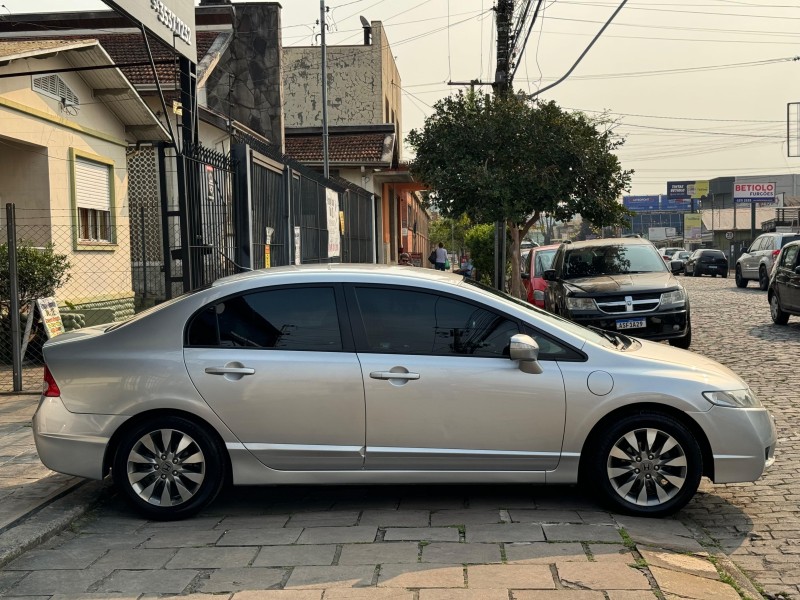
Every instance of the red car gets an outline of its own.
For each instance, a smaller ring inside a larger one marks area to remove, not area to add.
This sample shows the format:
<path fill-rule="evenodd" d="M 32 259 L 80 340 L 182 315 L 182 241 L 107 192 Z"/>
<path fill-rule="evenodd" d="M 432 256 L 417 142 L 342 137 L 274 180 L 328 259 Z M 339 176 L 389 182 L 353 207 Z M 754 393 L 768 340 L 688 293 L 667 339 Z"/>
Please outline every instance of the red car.
<path fill-rule="evenodd" d="M 544 309 L 544 291 L 547 287 L 547 283 L 542 277 L 543 272 L 550 268 L 555 253 L 559 246 L 557 243 L 553 245 L 541 246 L 532 248 L 527 256 L 527 259 L 522 266 L 523 273 L 522 276 L 525 287 L 527 291 L 527 301 L 532 304 L 540 308 Z"/>

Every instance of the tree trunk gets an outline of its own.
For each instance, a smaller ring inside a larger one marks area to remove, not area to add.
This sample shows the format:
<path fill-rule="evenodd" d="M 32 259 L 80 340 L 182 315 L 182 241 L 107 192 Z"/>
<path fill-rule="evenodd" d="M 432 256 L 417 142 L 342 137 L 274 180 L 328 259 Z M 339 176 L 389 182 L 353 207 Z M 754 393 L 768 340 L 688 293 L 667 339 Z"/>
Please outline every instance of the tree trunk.
<path fill-rule="evenodd" d="M 507 225 L 511 234 L 512 241 L 510 250 L 511 264 L 511 295 L 518 298 L 522 298 L 521 291 L 522 287 L 521 283 L 520 262 L 520 230 L 517 224 L 508 220 Z"/>

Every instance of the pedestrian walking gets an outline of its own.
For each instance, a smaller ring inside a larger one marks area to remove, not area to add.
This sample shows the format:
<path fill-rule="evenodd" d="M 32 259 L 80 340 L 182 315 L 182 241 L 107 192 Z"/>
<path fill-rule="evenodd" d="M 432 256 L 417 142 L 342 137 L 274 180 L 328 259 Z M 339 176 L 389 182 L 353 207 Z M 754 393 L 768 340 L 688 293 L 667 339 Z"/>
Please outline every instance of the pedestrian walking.
<path fill-rule="evenodd" d="M 443 247 L 443 243 L 440 242 L 437 247 L 435 251 L 435 268 L 441 271 L 445 271 L 448 258 L 447 250 Z"/>

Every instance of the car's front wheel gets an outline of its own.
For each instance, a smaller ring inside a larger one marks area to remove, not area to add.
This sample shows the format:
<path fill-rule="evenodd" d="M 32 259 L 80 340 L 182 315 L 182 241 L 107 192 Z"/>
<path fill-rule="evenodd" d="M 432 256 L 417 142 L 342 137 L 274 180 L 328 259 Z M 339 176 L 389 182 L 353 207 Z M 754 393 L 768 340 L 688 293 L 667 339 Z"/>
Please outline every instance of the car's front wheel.
<path fill-rule="evenodd" d="M 662 516 L 674 513 L 685 505 L 693 496 L 698 488 L 703 469 L 701 451 L 697 441 L 685 425 L 668 415 L 647 411 L 643 411 L 622 418 L 602 432 L 592 447 L 585 450 L 592 453 L 585 465 L 589 480 L 612 510 L 639 516 Z"/>
<path fill-rule="evenodd" d="M 225 481 L 227 464 L 219 443 L 213 434 L 193 421 L 179 416 L 162 416 L 142 422 L 125 432 L 116 451 L 112 471 L 114 482 L 131 504 L 148 518 L 161 520 L 180 519 L 194 515 L 216 497 Z"/>
<path fill-rule="evenodd" d="M 759 270 L 759 278 L 758 280 L 759 284 L 759 289 L 762 291 L 766 291 L 768 287 L 769 281 L 768 273 L 767 272 L 766 267 L 762 265 Z"/>
<path fill-rule="evenodd" d="M 778 325 L 787 325 L 790 315 L 781 309 L 779 299 L 777 294 L 773 293 L 770 298 L 770 311 L 773 322 Z"/>
<path fill-rule="evenodd" d="M 738 264 L 735 269 L 735 282 L 737 287 L 742 288 L 746 288 L 749 281 L 742 276 L 741 268 Z"/>

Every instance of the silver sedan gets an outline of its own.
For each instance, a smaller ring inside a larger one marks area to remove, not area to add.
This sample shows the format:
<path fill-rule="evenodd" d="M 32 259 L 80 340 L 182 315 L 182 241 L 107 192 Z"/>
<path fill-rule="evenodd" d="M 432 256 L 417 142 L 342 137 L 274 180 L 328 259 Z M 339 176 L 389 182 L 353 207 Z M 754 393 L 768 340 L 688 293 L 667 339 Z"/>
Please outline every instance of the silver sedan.
<path fill-rule="evenodd" d="M 41 460 L 53 470 L 99 480 L 109 474 L 133 505 L 152 519 L 189 517 L 213 500 L 224 484 L 345 484 L 505 482 L 548 484 L 583 483 L 612 510 L 656 517 L 677 511 L 691 499 L 704 475 L 719 483 L 755 481 L 772 462 L 777 437 L 772 418 L 742 379 L 720 364 L 697 354 L 611 332 L 586 329 L 467 279 L 428 269 L 343 265 L 276 268 L 234 276 L 162 304 L 123 323 L 81 329 L 45 343 L 45 389 L 34 419 L 34 434 Z"/>

